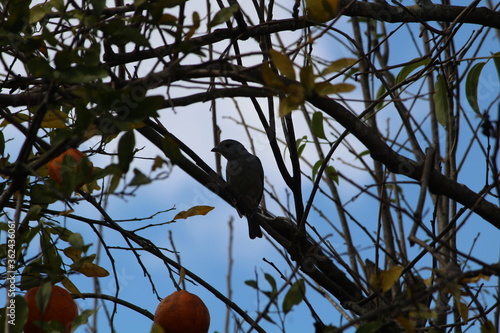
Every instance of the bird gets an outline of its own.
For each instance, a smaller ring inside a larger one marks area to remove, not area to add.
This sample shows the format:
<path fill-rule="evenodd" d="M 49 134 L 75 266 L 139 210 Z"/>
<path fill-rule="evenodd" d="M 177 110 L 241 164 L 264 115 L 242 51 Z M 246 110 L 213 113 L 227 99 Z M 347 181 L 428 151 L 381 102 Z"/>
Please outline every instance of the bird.
<path fill-rule="evenodd" d="M 249 233 L 249 237 L 253 239 L 262 237 L 262 231 L 258 222 L 254 217 L 262 198 L 264 185 L 264 171 L 260 159 L 256 156 L 248 152 L 244 146 L 238 141 L 231 139 L 227 139 L 222 141 L 210 151 L 220 154 L 227 159 L 226 172 L 226 181 L 235 193 L 238 199 L 243 200 L 251 210 L 247 213 L 242 213 L 237 209 L 240 217 L 246 215 L 248 221 Z"/>

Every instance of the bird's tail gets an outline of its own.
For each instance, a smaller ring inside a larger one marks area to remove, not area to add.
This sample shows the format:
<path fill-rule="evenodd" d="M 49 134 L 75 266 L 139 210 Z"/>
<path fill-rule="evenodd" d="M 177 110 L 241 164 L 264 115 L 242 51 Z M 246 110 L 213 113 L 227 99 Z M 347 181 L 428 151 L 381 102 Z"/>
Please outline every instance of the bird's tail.
<path fill-rule="evenodd" d="M 247 219 L 248 220 L 249 236 L 251 239 L 260 238 L 263 236 L 261 228 L 257 219 L 255 215 L 255 213 L 251 215 L 253 216 L 248 216 Z"/>

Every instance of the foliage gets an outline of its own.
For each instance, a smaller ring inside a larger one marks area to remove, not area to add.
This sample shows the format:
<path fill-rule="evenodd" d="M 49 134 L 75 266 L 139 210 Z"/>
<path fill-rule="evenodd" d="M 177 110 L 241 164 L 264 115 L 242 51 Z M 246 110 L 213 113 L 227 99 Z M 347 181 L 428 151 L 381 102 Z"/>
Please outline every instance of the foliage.
<path fill-rule="evenodd" d="M 157 301 L 166 285 L 172 290 L 189 283 L 214 300 L 206 305 L 227 309 L 224 331 L 294 331 L 289 318 L 307 313 L 310 332 L 415 332 L 427 329 L 443 332 L 450 328 L 495 332 L 494 311 L 499 312 L 497 286 L 490 277 L 499 276 L 498 253 L 499 205 L 500 97 L 499 4 L 478 7 L 477 0 L 466 7 L 420 1 L 415 5 L 383 2 L 316 0 L 288 2 L 221 2 L 186 0 L 136 0 L 129 4 L 99 0 L 33 2 L 33 0 L 1 1 L 0 56 L 2 63 L 0 102 L 0 208 L 4 218 L 0 248 L 5 282 L 16 276 L 15 292 L 46 284 L 62 283 L 76 298 L 99 299 L 77 321 L 84 323 L 95 311 L 106 328 L 131 319 L 119 317 L 118 307 L 127 307 L 150 324 L 153 317 L 141 301 Z M 236 137 L 262 159 L 266 175 L 265 202 L 255 215 L 268 237 L 244 253 L 237 252 L 247 245 L 221 223 L 236 211 L 223 208 L 246 206 L 223 182 L 220 162 L 209 151 L 221 138 Z M 125 274 L 118 268 L 122 264 L 145 276 L 135 287 L 149 286 L 144 299 L 127 299 Z M 233 258 L 259 254 L 259 246 L 265 247 L 266 258 L 241 259 L 256 275 L 233 281 Z M 71 157 L 61 160 L 57 181 L 50 177 L 47 165 L 65 151 L 78 148 L 86 155 L 80 166 Z M 227 280 L 221 279 L 219 246 L 227 236 Z M 26 306 L 5 284 L 9 299 L 17 300 L 19 317 L 25 317 Z M 223 324 L 212 321 L 212 329 L 221 331 Z M 204 234 L 204 244 L 194 238 L 197 232 Z M 256 300 L 252 305 L 244 302 L 249 294 Z M 113 286 L 102 292 L 104 281 Z M 169 247 L 163 247 L 168 233 Z"/>

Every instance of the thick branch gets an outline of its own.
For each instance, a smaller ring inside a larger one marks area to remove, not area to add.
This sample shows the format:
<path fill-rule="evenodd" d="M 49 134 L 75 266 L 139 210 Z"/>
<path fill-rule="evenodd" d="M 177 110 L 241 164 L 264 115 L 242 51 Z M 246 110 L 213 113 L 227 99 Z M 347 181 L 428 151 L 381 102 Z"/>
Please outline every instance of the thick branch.
<path fill-rule="evenodd" d="M 370 18 L 380 21 L 393 23 L 402 22 L 423 22 L 436 21 L 453 22 L 468 8 L 463 6 L 439 5 L 430 4 L 421 6 L 417 5 L 401 7 L 403 6 L 392 6 L 387 2 L 370 2 L 355 1 L 342 13 L 347 16 L 354 16 Z M 470 23 L 500 29 L 500 12 L 496 12 L 485 7 L 472 8 L 469 13 L 459 21 L 462 23 Z M 352 1 L 347 0 L 341 0 L 342 6 L 345 6 Z"/>

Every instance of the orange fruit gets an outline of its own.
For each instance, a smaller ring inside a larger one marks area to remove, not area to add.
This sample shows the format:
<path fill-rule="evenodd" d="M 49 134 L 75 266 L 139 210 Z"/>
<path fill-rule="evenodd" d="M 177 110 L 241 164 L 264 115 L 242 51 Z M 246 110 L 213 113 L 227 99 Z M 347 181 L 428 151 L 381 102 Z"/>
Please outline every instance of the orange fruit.
<path fill-rule="evenodd" d="M 80 164 L 83 157 L 87 156 L 77 149 L 70 148 L 55 158 L 48 162 L 47 166 L 48 168 L 48 173 L 49 177 L 61 185 L 63 183 L 62 166 L 66 156 L 70 156 L 74 163 L 72 166 L 74 172 L 78 174 Z M 77 188 L 81 187 L 85 183 L 82 183 L 77 186 Z M 93 165 L 89 161 L 91 170 L 93 169 Z"/>
<path fill-rule="evenodd" d="M 173 293 L 162 300 L 156 310 L 154 317 L 154 322 L 161 326 L 164 329 L 165 333 L 207 333 L 210 325 L 210 317 L 208 309 L 203 302 L 198 296 L 182 290 Z"/>
<path fill-rule="evenodd" d="M 78 314 L 78 309 L 76 304 L 67 290 L 57 286 L 52 286 L 52 291 L 51 296 L 44 313 L 41 313 L 36 304 L 36 295 L 39 287 L 30 288 L 25 295 L 25 297 L 28 307 L 28 318 L 24 328 L 24 333 L 43 333 L 44 331 L 34 323 L 36 321 L 42 320 L 46 322 L 53 320 L 59 321 L 63 326 L 65 330 L 63 331 L 69 333 L 71 330 L 71 325 Z"/>

